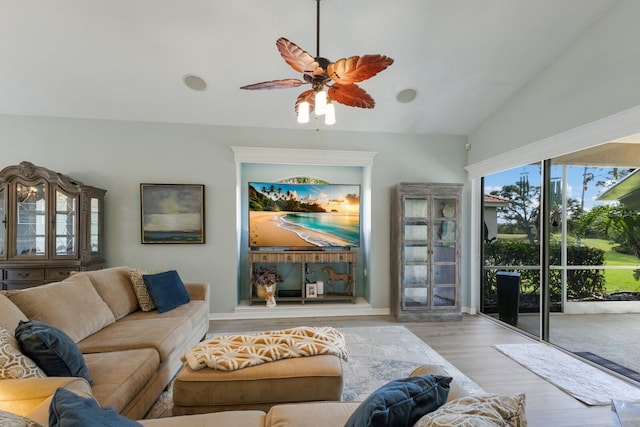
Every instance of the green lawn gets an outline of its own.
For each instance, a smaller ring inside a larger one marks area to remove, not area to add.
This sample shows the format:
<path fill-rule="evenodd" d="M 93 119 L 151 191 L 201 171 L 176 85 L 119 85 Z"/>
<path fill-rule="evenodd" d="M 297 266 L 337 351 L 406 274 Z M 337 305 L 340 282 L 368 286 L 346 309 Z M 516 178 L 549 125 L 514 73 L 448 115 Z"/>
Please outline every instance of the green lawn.
<path fill-rule="evenodd" d="M 503 240 L 510 240 L 523 241 L 527 241 L 527 237 L 526 234 L 498 234 L 496 239 Z"/>
<path fill-rule="evenodd" d="M 605 240 L 599 239 L 583 239 L 582 243 L 590 247 L 598 248 L 605 251 L 604 258 L 605 265 L 610 266 L 636 266 L 640 265 L 640 260 L 633 255 L 623 254 L 613 251 L 611 243 Z M 640 292 L 640 281 L 636 281 L 633 276 L 633 270 L 605 270 L 606 289 L 608 293 L 619 291 L 623 291 Z"/>

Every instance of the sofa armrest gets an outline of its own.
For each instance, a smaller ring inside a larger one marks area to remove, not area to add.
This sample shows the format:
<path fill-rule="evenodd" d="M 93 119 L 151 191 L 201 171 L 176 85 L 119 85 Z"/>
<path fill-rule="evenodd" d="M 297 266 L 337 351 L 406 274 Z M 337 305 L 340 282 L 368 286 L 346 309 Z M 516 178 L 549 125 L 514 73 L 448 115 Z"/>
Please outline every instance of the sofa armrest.
<path fill-rule="evenodd" d="M 54 394 L 57 388 L 63 387 L 70 390 L 79 391 L 91 394 L 91 388 L 88 382 L 84 378 L 74 377 L 46 377 L 41 378 L 6 379 L 0 381 L 0 409 L 20 415 L 25 416 L 48 398 Z"/>
<path fill-rule="evenodd" d="M 209 283 L 184 283 L 185 287 L 191 299 L 196 300 L 203 300 L 207 302 L 209 301 Z"/>
<path fill-rule="evenodd" d="M 433 375 L 452 376 L 445 371 L 440 365 L 427 364 L 419 367 L 414 370 L 410 375 L 411 376 L 429 375 L 429 374 Z M 469 392 L 461 385 L 455 382 L 455 380 L 450 383 L 450 389 L 447 400 L 448 401 L 469 395 Z"/>

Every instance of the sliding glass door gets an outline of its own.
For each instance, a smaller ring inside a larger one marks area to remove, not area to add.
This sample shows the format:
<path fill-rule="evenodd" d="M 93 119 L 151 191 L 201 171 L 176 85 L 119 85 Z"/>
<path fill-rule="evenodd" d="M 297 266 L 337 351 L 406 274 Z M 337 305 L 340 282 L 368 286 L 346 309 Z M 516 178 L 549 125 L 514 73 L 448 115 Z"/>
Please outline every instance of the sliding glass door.
<path fill-rule="evenodd" d="M 586 359 L 606 367 L 636 381 L 640 381 L 640 362 L 636 356 L 640 350 L 640 342 L 635 338 L 640 329 L 640 170 L 637 163 L 640 156 L 640 144 L 612 144 L 605 150 L 587 150 L 536 164 L 521 166 L 484 177 L 482 181 L 482 260 L 481 311 L 488 315 Z"/>
<path fill-rule="evenodd" d="M 640 268 L 640 226 L 633 196 L 640 188 L 634 181 L 633 169 L 611 165 L 566 164 L 563 159 L 551 160 L 552 180 L 550 188 L 551 214 L 549 225 L 551 249 L 549 287 L 561 297 L 562 314 L 549 317 L 549 342 L 588 360 L 628 373 L 629 368 L 639 373 L 634 378 L 640 381 L 640 364 L 637 357 L 640 345 L 633 336 L 640 330 L 639 274 Z M 622 185 L 623 190 L 615 190 Z"/>
<path fill-rule="evenodd" d="M 541 164 L 533 164 L 511 169 L 483 178 L 483 205 L 482 214 L 483 244 L 482 289 L 481 311 L 534 335 L 539 335 L 541 306 L 540 305 L 540 220 Z"/>

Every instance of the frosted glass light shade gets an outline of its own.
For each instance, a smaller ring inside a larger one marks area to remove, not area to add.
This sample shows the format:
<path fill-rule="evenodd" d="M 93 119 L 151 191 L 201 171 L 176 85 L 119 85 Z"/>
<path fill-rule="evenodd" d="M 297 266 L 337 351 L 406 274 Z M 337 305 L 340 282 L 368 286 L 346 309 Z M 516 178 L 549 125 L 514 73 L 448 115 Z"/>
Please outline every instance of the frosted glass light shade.
<path fill-rule="evenodd" d="M 336 123 L 335 108 L 333 103 L 329 102 L 326 107 L 325 120 L 325 124 L 328 125 L 332 125 Z"/>
<path fill-rule="evenodd" d="M 325 114 L 327 106 L 327 97 L 326 92 L 322 91 L 317 91 L 315 97 L 315 114 L 319 116 Z"/>
<path fill-rule="evenodd" d="M 300 123 L 308 123 L 309 121 L 309 117 L 310 107 L 308 102 L 304 101 L 298 105 L 298 111 L 297 122 Z"/>

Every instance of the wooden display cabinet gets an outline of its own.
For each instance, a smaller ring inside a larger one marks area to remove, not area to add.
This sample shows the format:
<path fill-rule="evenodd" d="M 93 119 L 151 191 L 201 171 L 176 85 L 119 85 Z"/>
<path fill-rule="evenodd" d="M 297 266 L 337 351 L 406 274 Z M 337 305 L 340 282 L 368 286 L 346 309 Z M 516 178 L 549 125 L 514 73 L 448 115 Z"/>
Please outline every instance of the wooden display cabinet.
<path fill-rule="evenodd" d="M 461 184 L 402 183 L 393 187 L 392 194 L 391 222 L 391 278 L 392 288 L 391 309 L 395 318 L 400 321 L 443 320 L 461 320 L 460 293 L 460 228 Z"/>
<path fill-rule="evenodd" d="M 25 288 L 66 279 L 72 271 L 92 270 L 104 267 L 104 198 L 106 190 L 86 185 L 67 176 L 25 161 L 18 165 L 6 167 L 0 171 L 0 218 L 2 222 L 0 229 L 0 269 L 3 290 Z"/>

